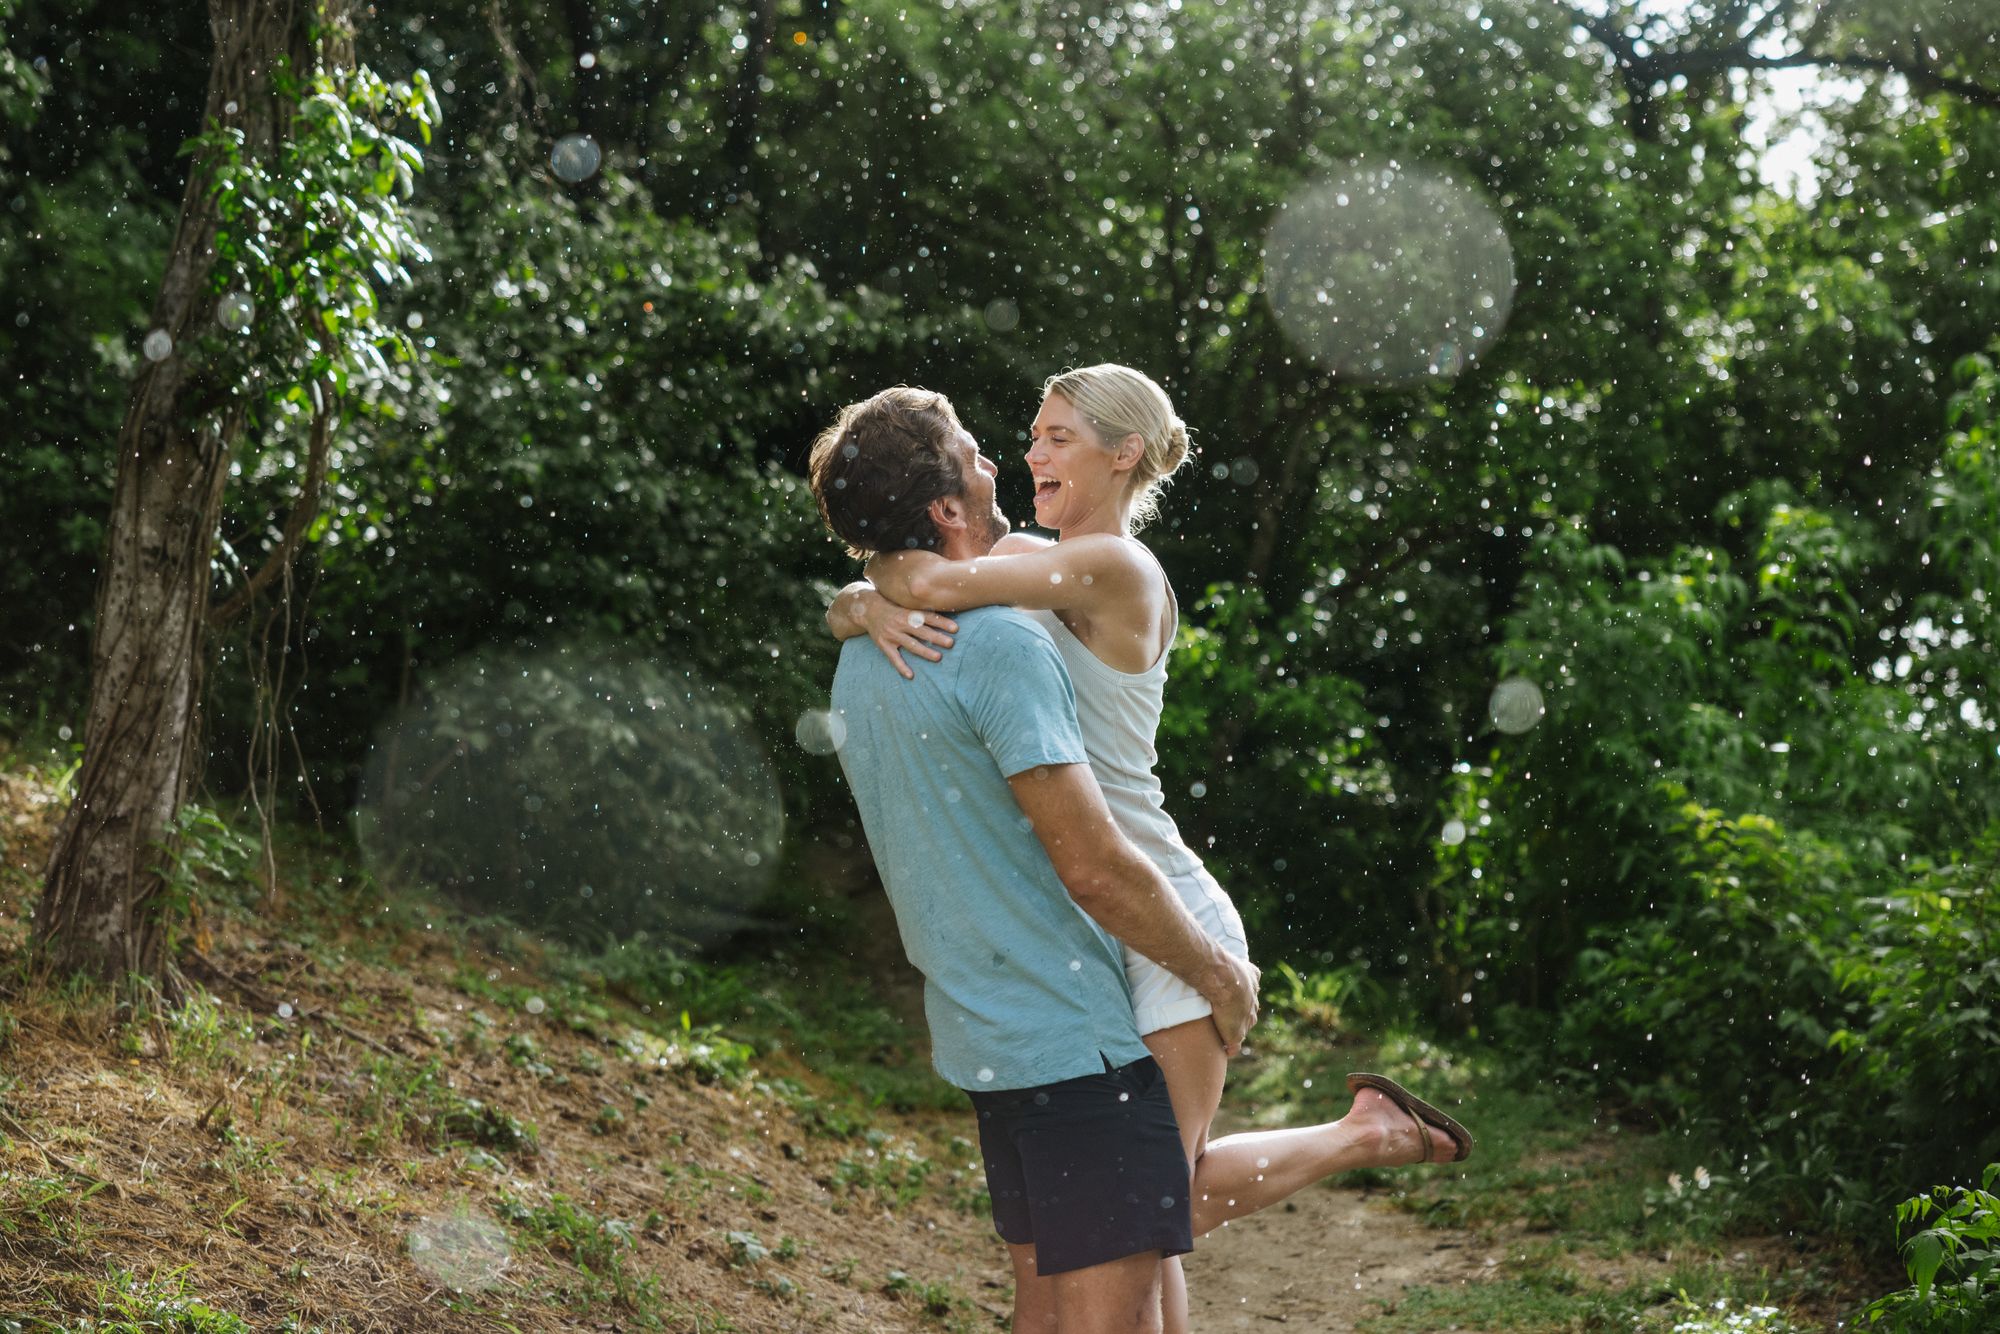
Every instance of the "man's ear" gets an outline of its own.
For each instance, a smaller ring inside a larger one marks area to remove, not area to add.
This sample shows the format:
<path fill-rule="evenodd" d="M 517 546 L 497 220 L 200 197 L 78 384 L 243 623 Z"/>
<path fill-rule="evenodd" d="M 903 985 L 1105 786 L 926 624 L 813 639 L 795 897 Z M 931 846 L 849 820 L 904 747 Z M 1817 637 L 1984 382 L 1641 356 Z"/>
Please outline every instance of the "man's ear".
<path fill-rule="evenodd" d="M 941 533 L 948 529 L 965 527 L 967 522 L 966 509 L 962 496 L 948 496 L 932 501 L 928 509 L 928 514 Z"/>

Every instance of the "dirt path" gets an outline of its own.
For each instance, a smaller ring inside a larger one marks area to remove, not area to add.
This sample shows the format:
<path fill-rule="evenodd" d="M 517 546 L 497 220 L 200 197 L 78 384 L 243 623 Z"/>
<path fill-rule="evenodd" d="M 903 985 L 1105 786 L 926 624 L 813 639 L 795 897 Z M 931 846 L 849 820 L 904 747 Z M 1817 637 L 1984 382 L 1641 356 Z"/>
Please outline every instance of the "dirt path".
<path fill-rule="evenodd" d="M 1266 1329 L 1273 1323 L 1316 1334 L 1353 1331 L 1357 1321 L 1398 1303 L 1406 1286 L 1477 1282 L 1498 1263 L 1501 1255 L 1468 1233 L 1425 1225 L 1391 1204 L 1382 1192 L 1317 1186 L 1306 1189 L 1284 1205 L 1230 1224 L 1210 1235 L 1185 1262 L 1190 1292 L 1190 1326 L 1196 1332 Z"/>

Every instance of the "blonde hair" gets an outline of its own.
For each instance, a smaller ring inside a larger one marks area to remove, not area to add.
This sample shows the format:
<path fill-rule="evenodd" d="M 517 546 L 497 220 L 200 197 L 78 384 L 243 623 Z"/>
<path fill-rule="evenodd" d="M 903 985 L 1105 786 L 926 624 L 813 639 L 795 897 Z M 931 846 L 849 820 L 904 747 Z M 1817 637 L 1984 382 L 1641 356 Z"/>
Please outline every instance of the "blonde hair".
<path fill-rule="evenodd" d="M 1161 386 L 1140 371 L 1122 365 L 1108 363 L 1065 371 L 1050 377 L 1043 386 L 1043 395 L 1058 394 L 1071 404 L 1107 448 L 1135 433 L 1143 443 L 1143 452 L 1133 471 L 1135 494 L 1131 518 L 1134 530 L 1159 517 L 1158 493 L 1187 458 L 1190 448 L 1190 433 Z"/>

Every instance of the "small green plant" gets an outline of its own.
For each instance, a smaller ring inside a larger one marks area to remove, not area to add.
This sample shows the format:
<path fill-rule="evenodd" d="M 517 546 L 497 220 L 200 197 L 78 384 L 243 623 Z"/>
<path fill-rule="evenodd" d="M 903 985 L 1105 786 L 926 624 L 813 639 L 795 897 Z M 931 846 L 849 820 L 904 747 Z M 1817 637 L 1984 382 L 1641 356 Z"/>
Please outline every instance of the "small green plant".
<path fill-rule="evenodd" d="M 449 1142 L 467 1143 L 517 1154 L 531 1156 L 540 1150 L 534 1128 L 500 1109 L 489 1106 L 476 1099 L 453 1096 L 436 1123 L 437 1133 Z"/>
<path fill-rule="evenodd" d="M 169 954 L 176 950 L 180 931 L 196 920 L 204 892 L 230 886 L 243 887 L 249 883 L 249 873 L 257 844 L 234 830 L 217 812 L 195 803 L 182 807 L 171 822 L 163 843 L 166 857 L 159 868 L 165 885 L 156 910 L 166 930 Z"/>
<path fill-rule="evenodd" d="M 724 1234 L 724 1239 L 729 1251 L 729 1262 L 732 1267 L 746 1267 L 754 1265 L 771 1256 L 772 1252 L 752 1231 L 731 1231 Z"/>
<path fill-rule="evenodd" d="M 1941 1186 L 1903 1201 L 1896 1210 L 1898 1232 L 1912 1225 L 1930 1224 L 1903 1240 L 1902 1247 L 1909 1287 L 1877 1299 L 1865 1310 L 1870 1325 L 1913 1334 L 1974 1334 L 2000 1327 L 2000 1197 L 1994 1193 L 2000 1162 L 1985 1167 L 1979 1188 Z"/>
<path fill-rule="evenodd" d="M 1697 1166 L 1685 1177 L 1679 1171 L 1669 1172 L 1663 1187 L 1646 1189 L 1643 1215 L 1667 1223 L 1685 1234 L 1706 1235 L 1715 1232 L 1726 1219 L 1735 1200 L 1736 1182 L 1730 1176 L 1711 1174 L 1705 1166 Z"/>
<path fill-rule="evenodd" d="M 1273 1015 L 1283 1015 L 1300 1028 L 1327 1039 L 1339 1039 L 1352 1028 L 1355 1014 L 1380 1012 L 1385 991 L 1362 964 L 1323 969 L 1304 975 L 1287 962 L 1279 961 L 1266 979 L 1265 998 Z"/>
<path fill-rule="evenodd" d="M 787 1276 L 779 1275 L 772 1277 L 753 1281 L 752 1287 L 782 1301 L 790 1301 L 796 1299 L 800 1291 L 797 1284 Z"/>
<path fill-rule="evenodd" d="M 178 1005 L 167 1010 L 164 1017 L 171 1044 L 171 1056 L 175 1062 L 201 1068 L 240 1064 L 241 1058 L 235 1043 L 255 1041 L 255 1028 L 244 1019 L 231 1017 L 216 997 L 191 986 Z"/>
<path fill-rule="evenodd" d="M 241 1318 L 191 1297 L 185 1268 L 145 1278 L 112 1264 L 105 1279 L 96 1284 L 97 1321 L 89 1327 L 99 1334 L 253 1334 L 252 1327 Z"/>
<path fill-rule="evenodd" d="M 1736 1307 L 1726 1298 L 1719 1298 L 1705 1306 L 1692 1301 L 1683 1293 L 1679 1300 L 1683 1312 L 1671 1327 L 1671 1334 L 1797 1334 L 1798 1328 L 1775 1306 L 1751 1304 Z"/>
<path fill-rule="evenodd" d="M 577 1266 L 582 1281 L 575 1294 L 587 1302 L 611 1298 L 638 1312 L 651 1312 L 659 1303 L 655 1278 L 633 1274 L 625 1262 L 635 1243 L 635 1228 L 627 1221 L 597 1216 L 567 1196 L 555 1193 L 545 1205 L 530 1205 L 503 1193 L 496 1203 L 496 1214 L 526 1237 Z"/>
<path fill-rule="evenodd" d="M 0 1237 L 10 1238 L 38 1234 L 71 1243 L 79 1239 L 79 1206 L 105 1187 L 100 1181 L 81 1185 L 69 1179 L 0 1171 Z"/>
<path fill-rule="evenodd" d="M 669 1197 L 690 1205 L 698 1203 L 712 1191 L 715 1175 L 699 1163 L 691 1162 L 685 1164 L 662 1163 L 659 1170 L 667 1183 Z"/>
<path fill-rule="evenodd" d="M 913 1304 L 934 1320 L 945 1322 L 969 1307 L 970 1303 L 947 1283 L 922 1281 L 901 1270 L 890 1270 L 883 1286 L 884 1294 Z"/>
<path fill-rule="evenodd" d="M 539 1079 L 548 1079 L 554 1076 L 555 1072 L 545 1059 L 545 1053 L 531 1033 L 517 1032 L 508 1037 L 504 1046 L 510 1063 Z"/>
<path fill-rule="evenodd" d="M 497 1108 L 461 1094 L 449 1086 L 439 1063 L 419 1065 L 389 1058 L 374 1058 L 364 1067 L 364 1089 L 349 1110 L 359 1127 L 355 1143 L 366 1152 L 380 1152 L 388 1144 L 407 1137 L 436 1145 L 468 1145 L 530 1157 L 540 1152 L 536 1128 Z"/>
<path fill-rule="evenodd" d="M 869 1146 L 862 1153 L 844 1158 L 838 1163 L 826 1185 L 836 1196 L 870 1193 L 893 1210 L 906 1207 L 919 1197 L 938 1165 L 912 1148 L 892 1147 L 881 1131 L 869 1131 Z"/>

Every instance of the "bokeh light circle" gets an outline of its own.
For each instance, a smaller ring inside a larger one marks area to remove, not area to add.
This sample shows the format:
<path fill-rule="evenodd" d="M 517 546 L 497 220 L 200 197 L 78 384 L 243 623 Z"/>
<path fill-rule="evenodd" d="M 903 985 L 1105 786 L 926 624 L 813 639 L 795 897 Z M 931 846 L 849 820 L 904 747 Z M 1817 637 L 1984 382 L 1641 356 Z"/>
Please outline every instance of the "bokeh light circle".
<path fill-rule="evenodd" d="M 1438 169 L 1386 160 L 1353 159 L 1284 202 L 1266 240 L 1264 283 L 1273 308 L 1291 340 L 1318 363 L 1350 379 L 1378 384 L 1458 375 L 1498 338 L 1510 313 L 1516 283 L 1511 245 L 1501 219 L 1476 186 Z"/>
<path fill-rule="evenodd" d="M 1536 725 L 1546 713 L 1542 693 L 1535 683 L 1524 678 L 1515 677 L 1503 680 L 1496 684 L 1489 698 L 1488 713 L 1494 727 L 1503 733 L 1514 734 L 1525 733 Z"/>
<path fill-rule="evenodd" d="M 483 1291 L 499 1282 L 510 1258 L 510 1244 L 505 1230 L 489 1219 L 468 1215 L 424 1217 L 412 1231 L 408 1240 L 408 1251 L 414 1263 L 439 1284 L 458 1293 Z"/>
<path fill-rule="evenodd" d="M 846 720 L 838 714 L 827 710 L 811 710 L 801 715 L 795 729 L 795 737 L 799 745 L 809 753 L 816 755 L 830 755 L 835 753 L 845 744 L 847 732 Z"/>
<path fill-rule="evenodd" d="M 1452 819 L 1445 822 L 1439 833 L 1440 841 L 1447 846 L 1457 846 L 1463 843 L 1467 836 L 1467 827 L 1461 820 Z"/>
<path fill-rule="evenodd" d="M 142 353 L 148 361 L 157 363 L 164 360 L 171 355 L 174 345 L 172 337 L 163 328 L 150 330 L 142 342 Z"/>
<path fill-rule="evenodd" d="M 255 302 L 248 293 L 240 290 L 226 293 L 217 301 L 217 321 L 223 328 L 236 333 L 246 333 L 253 327 L 255 316 Z"/>
<path fill-rule="evenodd" d="M 1005 298 L 997 298 L 984 305 L 982 316 L 990 331 L 1004 333 L 1013 331 L 1020 324 L 1020 309 L 1015 301 Z"/>
<path fill-rule="evenodd" d="M 590 135 L 573 132 L 558 139 L 550 151 L 550 166 L 555 175 L 564 182 L 573 184 L 582 182 L 597 172 L 602 162 L 602 151 Z"/>
<path fill-rule="evenodd" d="M 752 923 L 778 861 L 784 823 L 776 775 L 739 705 L 686 671 L 587 646 L 535 653 L 488 652 L 464 659 L 431 676 L 408 707 L 381 728 L 364 772 L 355 818 L 358 841 L 372 873 L 387 886 L 419 881 L 444 891 L 474 911 L 502 915 L 528 928 L 595 945 L 655 935 L 683 947 L 705 947 Z"/>

